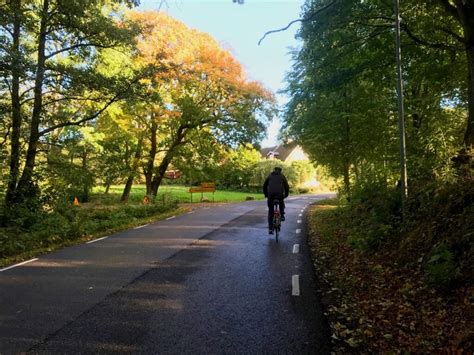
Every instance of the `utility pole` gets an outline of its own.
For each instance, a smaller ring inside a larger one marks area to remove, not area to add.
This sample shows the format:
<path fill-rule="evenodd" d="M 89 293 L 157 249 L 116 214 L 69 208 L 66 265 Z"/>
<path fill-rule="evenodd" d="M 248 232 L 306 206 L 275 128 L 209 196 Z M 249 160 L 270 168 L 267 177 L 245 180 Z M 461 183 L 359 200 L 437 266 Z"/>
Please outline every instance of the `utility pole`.
<path fill-rule="evenodd" d="M 405 133 L 403 88 L 401 64 L 400 26 L 400 19 L 399 0 L 394 0 L 395 24 L 396 48 L 396 54 L 397 74 L 398 80 L 397 80 L 398 114 L 399 134 L 400 148 L 399 146 L 400 154 L 400 172 L 402 207 L 403 211 L 405 211 L 406 203 L 406 199 L 408 195 L 407 180 L 406 153 Z"/>

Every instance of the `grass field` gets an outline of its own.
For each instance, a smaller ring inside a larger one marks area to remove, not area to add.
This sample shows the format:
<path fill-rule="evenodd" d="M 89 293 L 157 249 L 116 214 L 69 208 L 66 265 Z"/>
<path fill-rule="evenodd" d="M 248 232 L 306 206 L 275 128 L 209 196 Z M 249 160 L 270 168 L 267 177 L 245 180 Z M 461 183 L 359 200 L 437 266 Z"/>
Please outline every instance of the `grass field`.
<path fill-rule="evenodd" d="M 216 202 L 242 202 L 249 198 L 258 199 L 264 199 L 263 193 L 253 193 L 217 190 L 215 193 L 204 193 L 202 198 Z M 123 185 L 112 185 L 108 194 L 104 194 L 105 189 L 102 187 L 95 187 L 90 197 L 90 204 L 95 205 L 113 205 L 120 201 L 120 198 L 123 191 Z M 157 200 L 176 200 L 180 203 L 191 203 L 191 195 L 188 191 L 189 187 L 185 186 L 171 185 L 163 185 L 159 188 Z M 142 203 L 146 190 L 145 185 L 136 185 L 132 187 L 129 199 L 129 204 L 138 204 Z M 193 193 L 193 203 L 198 203 L 201 199 L 201 193 Z"/>

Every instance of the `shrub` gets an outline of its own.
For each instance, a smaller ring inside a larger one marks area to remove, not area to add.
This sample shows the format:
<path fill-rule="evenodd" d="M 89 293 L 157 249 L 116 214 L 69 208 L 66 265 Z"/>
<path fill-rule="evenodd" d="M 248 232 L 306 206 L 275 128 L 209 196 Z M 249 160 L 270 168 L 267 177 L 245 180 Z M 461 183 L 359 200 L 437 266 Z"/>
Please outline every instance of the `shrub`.
<path fill-rule="evenodd" d="M 425 266 L 426 273 L 429 284 L 437 288 L 446 288 L 452 283 L 455 278 L 456 274 L 456 267 L 454 262 L 453 253 L 448 249 L 446 245 L 442 244 L 434 248 L 428 261 Z"/>
<path fill-rule="evenodd" d="M 348 206 L 350 218 L 346 222 L 351 232 L 347 242 L 354 248 L 361 250 L 369 250 L 378 248 L 385 242 L 387 238 L 395 232 L 396 227 L 400 221 L 400 204 L 396 188 L 390 188 L 383 184 L 372 183 L 354 189 Z"/>

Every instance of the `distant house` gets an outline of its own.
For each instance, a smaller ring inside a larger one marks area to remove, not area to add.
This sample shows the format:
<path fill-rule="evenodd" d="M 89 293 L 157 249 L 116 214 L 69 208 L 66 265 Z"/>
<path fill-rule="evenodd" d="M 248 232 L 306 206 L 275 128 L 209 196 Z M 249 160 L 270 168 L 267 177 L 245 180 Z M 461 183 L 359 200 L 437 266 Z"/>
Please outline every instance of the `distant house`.
<path fill-rule="evenodd" d="M 295 143 L 290 143 L 286 144 L 282 144 L 272 147 L 264 148 L 260 150 L 261 154 L 263 158 L 272 159 L 276 159 L 282 161 L 286 163 L 290 163 L 294 161 L 309 161 L 309 157 L 307 155 L 300 146 Z"/>
<path fill-rule="evenodd" d="M 289 164 L 296 161 L 310 161 L 309 157 L 303 150 L 300 146 L 293 142 L 292 143 L 282 144 L 272 147 L 264 148 L 260 150 L 262 157 L 273 160 L 278 160 L 283 162 Z M 299 188 L 305 188 L 312 189 L 316 188 L 321 185 L 317 179 L 315 171 L 312 176 L 307 176 L 301 180 L 298 185 Z"/>

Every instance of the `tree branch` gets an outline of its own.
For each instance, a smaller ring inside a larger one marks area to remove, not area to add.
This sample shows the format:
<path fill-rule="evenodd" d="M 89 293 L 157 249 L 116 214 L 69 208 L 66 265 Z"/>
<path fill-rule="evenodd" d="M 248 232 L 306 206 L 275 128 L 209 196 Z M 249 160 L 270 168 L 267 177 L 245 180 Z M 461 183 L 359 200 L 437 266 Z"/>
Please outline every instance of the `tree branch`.
<path fill-rule="evenodd" d="M 449 50 L 451 51 L 456 49 L 452 47 L 443 43 L 431 43 L 421 39 L 413 34 L 406 24 L 402 23 L 400 23 L 400 27 L 408 36 L 411 39 L 416 43 L 425 46 L 432 48 Z"/>
<path fill-rule="evenodd" d="M 459 21 L 461 20 L 458 12 L 456 6 L 452 5 L 449 0 L 437 0 L 445 9 L 448 13 Z"/>
<path fill-rule="evenodd" d="M 258 45 L 260 45 L 262 41 L 266 38 L 266 36 L 272 33 L 275 33 L 284 31 L 291 27 L 294 23 L 301 22 L 306 22 L 311 20 L 317 15 L 328 8 L 335 4 L 336 0 L 333 0 L 332 2 L 321 8 L 312 13 L 309 17 L 300 19 L 297 19 L 292 21 L 286 26 L 282 28 L 275 30 L 267 31 L 261 38 L 258 42 Z"/>
<path fill-rule="evenodd" d="M 68 122 L 60 123 L 45 129 L 43 131 L 39 132 L 39 136 L 42 136 L 46 134 L 55 130 L 56 129 L 68 126 L 77 126 L 88 121 L 92 120 L 96 118 L 107 109 L 110 105 L 119 100 L 123 92 L 119 93 L 118 93 L 114 96 L 99 110 L 93 114 L 82 119 L 78 121 L 72 122 Z"/>
<path fill-rule="evenodd" d="M 451 30 L 445 27 L 437 27 L 439 30 L 453 37 L 460 42 L 464 44 L 465 43 L 465 39 Z"/>
<path fill-rule="evenodd" d="M 63 48 L 53 52 L 46 56 L 46 59 L 49 59 L 61 53 L 65 52 L 82 47 L 87 47 L 104 48 L 112 48 L 116 46 L 116 44 L 104 45 L 93 43 L 78 43 L 78 44 Z"/>

